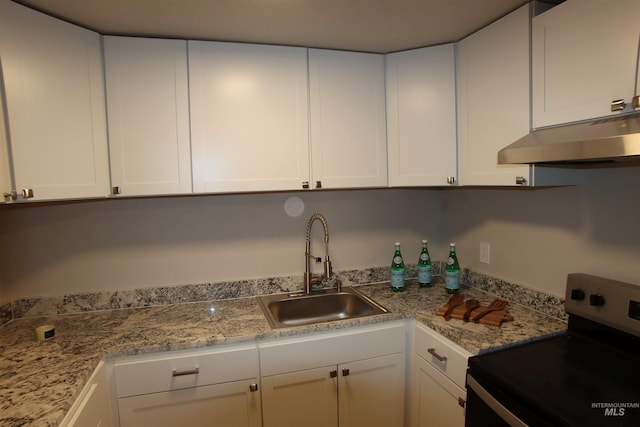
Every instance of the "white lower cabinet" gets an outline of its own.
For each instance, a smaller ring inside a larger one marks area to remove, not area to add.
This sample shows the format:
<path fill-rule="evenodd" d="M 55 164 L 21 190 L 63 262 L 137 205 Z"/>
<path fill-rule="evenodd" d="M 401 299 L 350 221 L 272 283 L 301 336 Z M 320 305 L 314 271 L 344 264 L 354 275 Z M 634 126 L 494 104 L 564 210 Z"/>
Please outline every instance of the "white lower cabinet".
<path fill-rule="evenodd" d="M 252 384 L 257 384 L 257 379 L 212 385 L 123 398 L 118 400 L 121 427 L 134 426 L 174 426 L 183 425 L 191 427 L 216 425 L 233 427 L 260 426 L 260 403 L 259 394 L 250 391 Z"/>
<path fill-rule="evenodd" d="M 463 427 L 465 422 L 465 408 L 466 400 L 465 379 L 467 363 L 470 353 L 425 327 L 416 323 L 414 331 L 414 349 L 412 375 L 411 400 L 411 427 Z"/>
<path fill-rule="evenodd" d="M 378 325 L 351 328 L 339 331 L 213 348 L 128 357 L 111 362 L 106 375 L 104 363 L 100 366 L 63 422 L 63 426 L 187 426 L 261 427 L 387 427 L 464 426 L 465 382 L 467 362 L 470 353 L 418 322 L 395 321 Z M 414 328 L 411 370 L 407 371 L 408 327 Z M 111 399 L 117 406 L 113 422 L 109 406 L 108 382 L 112 385 Z M 405 402 L 407 391 L 411 398 Z"/>
<path fill-rule="evenodd" d="M 179 425 L 198 426 L 221 425 L 228 427 L 261 427 L 261 400 L 259 391 L 258 354 L 255 344 L 185 352 L 124 359 L 114 364 L 115 394 L 117 398 L 120 426 L 174 426 Z"/>
<path fill-rule="evenodd" d="M 108 427 L 113 425 L 111 404 L 107 370 L 107 366 L 104 362 L 100 362 L 98 366 L 90 378 L 73 405 L 61 423 L 59 427 Z"/>
<path fill-rule="evenodd" d="M 350 330 L 319 337 L 283 340 L 271 343 L 260 344 L 260 356 L 262 377 L 263 419 L 264 427 L 286 427 L 290 426 L 321 427 L 335 426 L 346 427 L 374 426 L 397 427 L 404 426 L 404 405 L 406 325 L 395 323 L 379 326 Z"/>

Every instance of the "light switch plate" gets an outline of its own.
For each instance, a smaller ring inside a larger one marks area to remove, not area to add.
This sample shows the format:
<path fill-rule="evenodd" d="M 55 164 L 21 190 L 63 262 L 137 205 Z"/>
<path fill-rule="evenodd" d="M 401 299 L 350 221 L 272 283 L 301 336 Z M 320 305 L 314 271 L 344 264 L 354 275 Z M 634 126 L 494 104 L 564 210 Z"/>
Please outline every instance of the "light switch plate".
<path fill-rule="evenodd" d="M 480 261 L 481 263 L 490 264 L 490 244 L 485 242 L 481 242 L 480 245 Z"/>

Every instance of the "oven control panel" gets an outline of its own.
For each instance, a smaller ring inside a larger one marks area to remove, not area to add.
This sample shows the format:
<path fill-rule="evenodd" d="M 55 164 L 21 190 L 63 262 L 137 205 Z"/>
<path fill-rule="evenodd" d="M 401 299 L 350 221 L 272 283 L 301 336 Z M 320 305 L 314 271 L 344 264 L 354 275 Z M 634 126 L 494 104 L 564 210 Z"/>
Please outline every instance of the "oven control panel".
<path fill-rule="evenodd" d="M 568 274 L 565 307 L 567 312 L 625 331 L 640 337 L 640 285 L 635 285 L 581 273 Z"/>

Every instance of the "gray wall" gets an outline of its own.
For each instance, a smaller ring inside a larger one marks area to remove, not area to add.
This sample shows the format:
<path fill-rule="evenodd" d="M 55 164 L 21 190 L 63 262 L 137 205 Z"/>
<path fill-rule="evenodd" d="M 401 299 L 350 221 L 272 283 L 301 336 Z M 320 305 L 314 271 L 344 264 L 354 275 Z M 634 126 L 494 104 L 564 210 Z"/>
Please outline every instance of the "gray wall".
<path fill-rule="evenodd" d="M 395 240 L 402 241 L 407 259 L 417 258 L 421 239 L 429 238 L 436 249 L 443 253 L 441 217 L 443 192 L 436 190 L 384 190 L 281 193 L 99 201 L 48 206 L 0 206 L 1 270 L 5 270 L 5 292 L 10 298 L 57 295 L 88 290 L 128 289 L 171 284 L 203 283 L 226 280 L 302 274 L 304 270 L 306 220 L 316 211 L 327 217 L 330 234 L 330 251 L 335 271 L 390 264 Z M 301 217 L 293 218 L 285 213 L 283 202 L 292 195 L 302 198 L 307 206 Z M 322 257 L 321 228 L 317 223 L 313 231 L 313 253 Z"/>
<path fill-rule="evenodd" d="M 590 169 L 585 171 L 584 184 L 579 186 L 528 191 L 506 190 L 456 190 L 448 193 L 443 203 L 444 225 L 444 236 L 456 241 L 460 247 L 460 257 L 463 265 L 492 276 L 544 290 L 559 296 L 564 295 L 566 275 L 573 272 L 584 272 L 640 285 L 640 168 Z M 491 257 L 489 266 L 479 262 L 479 242 L 491 243 Z"/>
<path fill-rule="evenodd" d="M 96 201 L 54 205 L 0 206 L 0 298 L 8 299 L 94 290 L 109 290 L 298 274 L 304 271 L 304 240 L 307 218 L 316 211 L 324 214 L 329 222 L 331 255 L 336 270 L 385 265 L 390 261 L 394 241 L 401 241 L 406 261 L 415 262 L 421 238 L 428 238 L 433 259 L 445 260 L 448 241 L 456 241 L 462 266 L 557 295 L 563 295 L 567 273 L 579 271 L 640 284 L 640 196 L 640 168 L 587 170 L 582 186 L 534 190 L 486 189 L 397 189 L 282 193 Z M 305 200 L 306 210 L 299 218 L 289 217 L 284 210 L 284 201 L 293 194 Z M 490 265 L 479 262 L 479 242 L 491 243 Z M 319 226 L 315 226 L 313 253 L 322 255 Z"/>

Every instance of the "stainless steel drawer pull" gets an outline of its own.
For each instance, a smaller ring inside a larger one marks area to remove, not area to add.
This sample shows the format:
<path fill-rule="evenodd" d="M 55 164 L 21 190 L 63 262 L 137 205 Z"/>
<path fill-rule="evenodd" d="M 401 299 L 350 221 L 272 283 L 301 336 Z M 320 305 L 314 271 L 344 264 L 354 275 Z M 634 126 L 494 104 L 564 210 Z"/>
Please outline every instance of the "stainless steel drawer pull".
<path fill-rule="evenodd" d="M 254 392 L 258 391 L 258 385 L 257 383 L 254 383 L 250 384 L 249 388 L 250 392 Z"/>
<path fill-rule="evenodd" d="M 191 375 L 195 375 L 199 374 L 199 368 L 193 368 L 195 369 L 179 371 L 177 370 L 173 370 L 172 376 L 174 377 Z"/>
<path fill-rule="evenodd" d="M 447 361 L 447 358 L 448 357 L 439 355 L 436 351 L 435 348 L 428 348 L 427 352 L 437 359 L 438 361 L 443 362 Z"/>

